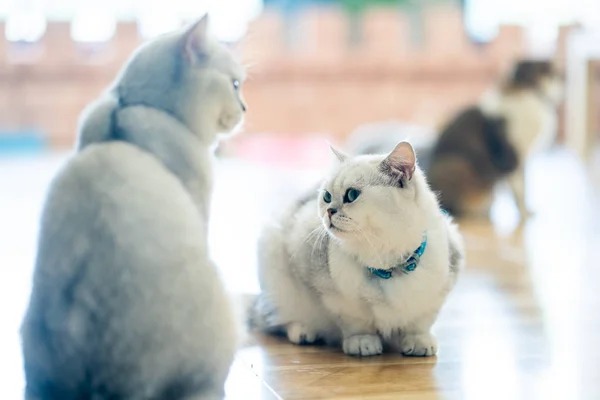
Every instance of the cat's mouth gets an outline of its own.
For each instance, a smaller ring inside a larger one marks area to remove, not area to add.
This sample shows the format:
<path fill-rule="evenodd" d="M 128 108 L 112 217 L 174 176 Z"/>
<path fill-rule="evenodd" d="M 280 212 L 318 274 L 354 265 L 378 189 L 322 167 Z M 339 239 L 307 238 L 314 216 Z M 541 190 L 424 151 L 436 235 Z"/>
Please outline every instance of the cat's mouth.
<path fill-rule="evenodd" d="M 335 233 L 344 233 L 347 232 L 343 230 L 336 226 L 332 223 L 330 221 L 328 229 L 332 232 Z"/>

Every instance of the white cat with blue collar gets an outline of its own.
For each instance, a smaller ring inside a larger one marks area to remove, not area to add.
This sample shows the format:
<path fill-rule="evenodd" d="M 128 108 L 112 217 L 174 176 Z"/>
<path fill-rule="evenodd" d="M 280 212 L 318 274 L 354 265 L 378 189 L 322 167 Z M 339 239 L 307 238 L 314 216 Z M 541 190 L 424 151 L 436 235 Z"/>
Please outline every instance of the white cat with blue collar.
<path fill-rule="evenodd" d="M 400 142 L 389 155 L 360 156 L 352 158 L 337 150 L 333 150 L 340 162 L 316 194 L 311 194 L 300 200 L 279 220 L 265 229 L 260 241 L 259 276 L 262 291 L 252 308 L 249 321 L 252 326 L 265 332 L 286 334 L 290 341 L 297 344 L 309 344 L 319 340 L 332 344 L 341 344 L 345 353 L 350 355 L 367 356 L 382 354 L 385 345 L 409 356 L 431 356 L 437 353 L 437 343 L 431 332 L 431 328 L 464 263 L 464 253 L 462 239 L 451 219 L 440 210 L 437 199 L 417 165 L 414 150 L 408 142 Z"/>

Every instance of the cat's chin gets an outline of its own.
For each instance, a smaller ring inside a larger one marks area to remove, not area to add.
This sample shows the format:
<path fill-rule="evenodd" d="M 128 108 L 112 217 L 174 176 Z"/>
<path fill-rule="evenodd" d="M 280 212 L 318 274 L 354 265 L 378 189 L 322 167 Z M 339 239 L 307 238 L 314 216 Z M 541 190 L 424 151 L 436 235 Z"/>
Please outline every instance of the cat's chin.
<path fill-rule="evenodd" d="M 332 224 L 330 224 L 330 225 L 326 227 L 327 232 L 332 236 L 338 239 L 342 239 L 350 237 L 349 236 L 350 232 L 341 229 L 337 227 Z"/>
<path fill-rule="evenodd" d="M 229 114 L 221 117 L 218 123 L 219 127 L 218 139 L 225 139 L 235 135 L 240 132 L 244 122 L 244 118 L 243 115 L 233 115 Z"/>

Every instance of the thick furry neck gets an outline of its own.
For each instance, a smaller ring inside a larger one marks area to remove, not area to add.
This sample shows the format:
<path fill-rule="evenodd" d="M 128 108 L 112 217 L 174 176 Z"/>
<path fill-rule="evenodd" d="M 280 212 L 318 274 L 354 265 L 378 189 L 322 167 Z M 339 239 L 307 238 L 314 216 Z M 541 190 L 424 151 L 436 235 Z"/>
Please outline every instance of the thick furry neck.
<path fill-rule="evenodd" d="M 159 159 L 165 166 L 169 170 L 180 179 L 205 217 L 208 218 L 209 199 L 212 187 L 212 158 L 213 143 L 204 143 L 184 125 L 178 120 L 169 114 L 154 108 L 139 105 L 125 107 L 115 111 L 114 120 L 114 128 L 117 133 L 118 138 L 138 147 L 150 153 Z"/>
<path fill-rule="evenodd" d="M 118 95 L 113 91 L 108 91 L 101 96 L 84 110 L 79 120 L 77 150 L 81 150 L 90 144 L 118 139 L 123 140 L 115 128 L 115 116 L 125 109 L 138 107 L 143 108 L 155 115 L 154 119 L 161 115 L 161 126 L 168 124 L 173 124 L 177 126 L 179 131 L 186 131 L 190 136 L 195 136 L 200 143 L 205 147 L 214 148 L 218 138 L 218 131 L 216 122 L 210 123 L 198 120 L 193 126 L 182 118 L 162 109 L 153 106 L 149 106 L 142 103 L 138 104 L 122 105 Z M 142 125 L 148 126 L 143 121 L 139 121 L 140 125 L 134 130 L 140 130 Z M 163 134 L 168 141 L 169 134 L 166 130 Z"/>
<path fill-rule="evenodd" d="M 201 113 L 185 112 L 187 106 L 179 104 L 171 104 L 171 109 L 160 105 L 150 104 L 140 101 L 123 104 L 120 98 L 118 97 L 119 101 L 118 110 L 134 107 L 142 107 L 148 110 L 154 110 L 154 112 L 159 113 L 163 116 L 162 122 L 166 123 L 167 119 L 171 119 L 173 124 L 177 124 L 180 130 L 186 129 L 190 134 L 194 136 L 206 147 L 210 147 L 215 146 L 218 136 L 219 130 L 217 127 L 217 121 L 210 121 L 200 118 Z M 189 118 L 186 114 L 192 114 L 194 118 Z M 172 102 L 174 103 L 181 99 L 177 99 Z M 116 93 L 115 95 L 120 96 Z"/>
<path fill-rule="evenodd" d="M 206 132 L 193 132 L 182 122 L 171 114 L 159 109 L 142 105 L 121 106 L 115 96 L 108 92 L 87 108 L 83 113 L 80 123 L 77 150 L 81 151 L 91 144 L 109 142 L 115 140 L 122 140 L 152 154 L 169 170 L 178 177 L 193 198 L 200 212 L 208 219 L 208 211 L 212 182 L 212 156 L 215 145 L 216 134 L 209 126 Z M 206 139 L 212 136 L 212 140 Z"/>
<path fill-rule="evenodd" d="M 424 231 L 411 230 L 410 232 L 401 232 L 397 234 L 393 234 L 385 241 L 364 240 L 360 245 L 352 245 L 336 239 L 333 240 L 341 250 L 351 256 L 364 266 L 379 269 L 389 269 L 401 262 L 411 255 L 418 248 L 422 241 Z"/>
<path fill-rule="evenodd" d="M 214 147 L 217 141 L 219 130 L 217 126 L 217 121 L 207 121 L 207 119 L 200 118 L 201 113 L 185 112 L 185 106 L 180 105 L 174 106 L 172 110 L 151 104 L 147 104 L 144 102 L 137 102 L 119 106 L 119 110 L 135 107 L 141 107 L 150 112 L 150 110 L 157 115 L 162 115 L 161 120 L 162 124 L 168 123 L 178 126 L 178 131 L 186 131 L 193 136 L 205 147 Z M 166 131 L 163 135 L 168 140 L 169 135 Z M 194 115 L 191 119 L 187 114 Z"/>
<path fill-rule="evenodd" d="M 442 217 L 442 213 L 434 196 L 428 187 L 426 182 L 420 182 L 416 201 L 420 204 L 418 214 L 409 226 L 399 221 L 396 229 L 383 233 L 377 237 L 370 237 L 366 234 L 360 235 L 354 239 L 349 241 L 333 238 L 332 242 L 341 250 L 354 258 L 365 266 L 378 269 L 388 269 L 403 261 L 412 254 L 422 243 L 424 233 L 437 227 Z"/>
<path fill-rule="evenodd" d="M 129 142 L 156 154 L 163 154 L 168 158 L 182 156 L 175 151 L 183 153 L 206 150 L 211 148 L 214 144 L 214 140 L 208 141 L 202 139 L 213 134 L 212 130 L 206 134 L 195 134 L 187 125 L 174 115 L 153 107 L 139 104 L 126 106 L 116 109 L 113 116 L 114 132 L 115 138 Z"/>

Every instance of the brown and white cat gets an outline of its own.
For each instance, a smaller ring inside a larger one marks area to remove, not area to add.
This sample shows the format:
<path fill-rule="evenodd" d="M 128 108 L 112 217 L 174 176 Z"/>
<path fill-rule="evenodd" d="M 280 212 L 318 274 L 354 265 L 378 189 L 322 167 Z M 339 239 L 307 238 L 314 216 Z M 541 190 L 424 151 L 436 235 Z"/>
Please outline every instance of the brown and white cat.
<path fill-rule="evenodd" d="M 464 217 L 487 217 L 492 200 L 493 189 L 497 183 L 504 179 L 508 179 L 522 218 L 526 218 L 529 214 L 525 200 L 525 164 L 530 154 L 551 144 L 556 130 L 556 107 L 561 97 L 562 86 L 558 75 L 551 62 L 526 60 L 516 63 L 508 78 L 499 86 L 485 93 L 480 102 L 460 111 L 441 129 L 437 139 L 427 134 L 425 127 L 417 129 L 412 124 L 394 123 L 384 123 L 364 125 L 351 134 L 347 145 L 353 154 L 376 154 L 390 151 L 394 143 L 406 139 L 410 136 L 418 136 L 419 142 L 416 148 L 420 166 L 426 173 L 432 188 L 440 193 L 441 206 L 455 216 Z"/>
<path fill-rule="evenodd" d="M 559 76 L 550 61 L 522 61 L 517 63 L 510 77 L 501 87 L 485 93 L 479 104 L 460 112 L 442 131 L 431 153 L 427 174 L 432 188 L 440 192 L 442 206 L 456 216 L 487 216 L 491 205 L 493 188 L 502 178 L 507 178 L 522 220 L 531 214 L 526 205 L 525 186 L 525 163 L 533 152 L 549 146 L 552 142 L 556 131 L 556 108 L 561 96 L 562 87 Z"/>

